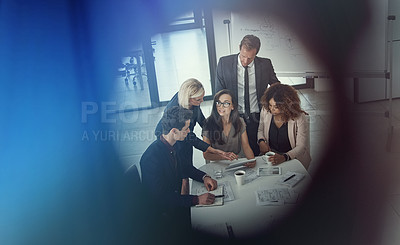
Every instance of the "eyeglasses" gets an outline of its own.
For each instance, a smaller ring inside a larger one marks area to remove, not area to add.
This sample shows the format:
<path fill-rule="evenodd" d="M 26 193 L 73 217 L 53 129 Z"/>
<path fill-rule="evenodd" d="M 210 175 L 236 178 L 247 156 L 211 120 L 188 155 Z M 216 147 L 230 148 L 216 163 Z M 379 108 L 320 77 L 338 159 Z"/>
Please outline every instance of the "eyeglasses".
<path fill-rule="evenodd" d="M 232 104 L 228 102 L 224 102 L 216 101 L 216 106 L 219 107 L 221 105 L 223 105 L 224 108 L 226 108 L 230 106 Z"/>

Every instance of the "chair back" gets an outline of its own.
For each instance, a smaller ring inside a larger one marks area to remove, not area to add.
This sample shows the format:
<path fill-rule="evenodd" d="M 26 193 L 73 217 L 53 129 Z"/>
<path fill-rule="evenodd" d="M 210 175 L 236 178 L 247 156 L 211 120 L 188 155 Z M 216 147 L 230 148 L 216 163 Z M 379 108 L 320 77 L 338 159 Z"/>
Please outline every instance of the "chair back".
<path fill-rule="evenodd" d="M 141 180 L 138 169 L 137 168 L 136 164 L 132 164 L 125 172 L 125 178 L 129 184 L 136 188 L 140 186 L 141 184 Z"/>

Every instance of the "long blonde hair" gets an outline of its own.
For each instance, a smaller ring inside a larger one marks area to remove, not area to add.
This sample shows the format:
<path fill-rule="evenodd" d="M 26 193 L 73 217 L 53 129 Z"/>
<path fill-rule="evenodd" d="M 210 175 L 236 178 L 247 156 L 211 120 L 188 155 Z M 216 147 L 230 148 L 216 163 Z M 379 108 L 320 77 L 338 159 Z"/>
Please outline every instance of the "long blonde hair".
<path fill-rule="evenodd" d="M 203 85 L 197 79 L 193 78 L 189 78 L 183 83 L 182 84 L 179 90 L 178 95 L 178 102 L 180 106 L 189 109 L 190 105 L 189 104 L 189 99 L 192 98 L 200 97 L 205 91 Z"/>

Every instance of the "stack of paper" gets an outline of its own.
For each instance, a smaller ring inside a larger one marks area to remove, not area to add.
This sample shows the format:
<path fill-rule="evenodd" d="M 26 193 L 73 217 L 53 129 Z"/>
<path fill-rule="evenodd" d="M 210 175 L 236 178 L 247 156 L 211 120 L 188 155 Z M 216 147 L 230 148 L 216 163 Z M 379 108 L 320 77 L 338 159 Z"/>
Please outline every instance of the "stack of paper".
<path fill-rule="evenodd" d="M 258 170 L 248 168 L 248 169 L 245 170 L 246 174 L 245 175 L 245 184 L 247 184 L 258 178 L 257 171 Z"/>
<path fill-rule="evenodd" d="M 224 181 L 226 182 L 218 183 L 219 186 L 222 186 L 224 191 L 223 192 L 224 198 L 223 196 L 224 202 L 232 201 L 235 200 L 234 194 L 231 186 L 229 181 Z"/>
<path fill-rule="evenodd" d="M 256 201 L 257 205 L 282 205 L 286 203 L 295 203 L 297 202 L 298 194 L 292 190 L 290 190 L 287 188 L 264 188 L 266 189 L 261 189 L 255 192 L 256 194 Z"/>

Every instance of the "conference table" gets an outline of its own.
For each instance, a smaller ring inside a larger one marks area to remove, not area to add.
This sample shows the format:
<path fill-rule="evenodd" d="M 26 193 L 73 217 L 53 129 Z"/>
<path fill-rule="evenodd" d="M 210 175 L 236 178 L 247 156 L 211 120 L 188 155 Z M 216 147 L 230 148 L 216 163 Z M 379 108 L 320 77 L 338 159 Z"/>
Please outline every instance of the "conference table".
<path fill-rule="evenodd" d="M 244 185 L 240 186 L 237 185 L 234 175 L 235 170 L 226 170 L 227 165 L 226 161 L 215 161 L 206 164 L 199 168 L 218 181 L 218 185 L 224 185 L 225 191 L 224 203 L 220 206 L 192 207 L 191 211 L 192 229 L 223 237 L 245 238 L 259 234 L 271 228 L 274 223 L 278 222 L 288 216 L 297 203 L 299 203 L 303 194 L 311 182 L 311 177 L 305 168 L 297 159 L 289 160 L 278 165 L 281 169 L 281 175 L 261 176 L 257 176 L 257 169 L 261 167 L 269 167 L 264 159 L 260 155 L 256 159 L 256 166 L 253 168 L 241 168 L 246 171 Z M 284 190 L 289 192 L 291 196 L 291 202 L 270 203 L 267 205 L 260 205 L 257 201 L 256 192 L 263 189 L 283 191 Z M 304 178 L 294 186 L 290 187 L 282 185 L 282 179 L 285 174 L 291 174 L 287 171 L 304 174 Z M 204 184 L 193 180 L 191 190 L 191 194 L 197 195 L 200 189 L 204 189 Z M 215 170 L 223 170 L 223 174 L 222 178 L 216 178 Z"/>

